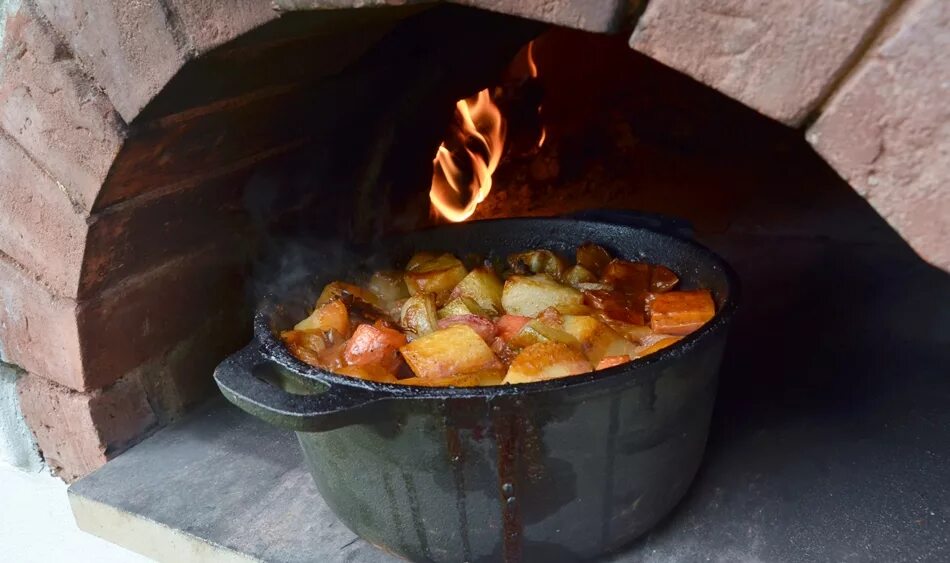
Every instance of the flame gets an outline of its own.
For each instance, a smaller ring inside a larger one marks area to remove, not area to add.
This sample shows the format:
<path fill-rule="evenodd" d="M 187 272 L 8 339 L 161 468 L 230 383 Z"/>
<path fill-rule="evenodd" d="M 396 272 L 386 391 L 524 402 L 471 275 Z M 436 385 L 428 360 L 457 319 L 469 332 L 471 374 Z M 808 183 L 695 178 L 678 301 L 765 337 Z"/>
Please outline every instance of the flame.
<path fill-rule="evenodd" d="M 528 43 L 526 56 L 530 78 L 537 78 L 539 75 L 537 66 L 534 59 L 533 50 L 534 40 Z M 542 147 L 546 138 L 546 131 L 542 123 L 539 139 L 537 143 L 538 148 Z M 537 112 L 540 117 L 542 108 L 540 104 L 537 109 Z"/>
<path fill-rule="evenodd" d="M 490 192 L 492 184 L 491 176 L 497 167 L 502 155 L 506 133 L 506 125 L 499 109 L 492 101 L 488 89 L 483 89 L 474 98 L 459 100 L 456 105 L 456 115 L 460 142 L 457 148 L 449 149 L 444 141 L 439 147 L 433 162 L 433 174 L 430 192 L 430 200 L 435 210 L 452 222 L 460 222 L 469 218 Z"/>

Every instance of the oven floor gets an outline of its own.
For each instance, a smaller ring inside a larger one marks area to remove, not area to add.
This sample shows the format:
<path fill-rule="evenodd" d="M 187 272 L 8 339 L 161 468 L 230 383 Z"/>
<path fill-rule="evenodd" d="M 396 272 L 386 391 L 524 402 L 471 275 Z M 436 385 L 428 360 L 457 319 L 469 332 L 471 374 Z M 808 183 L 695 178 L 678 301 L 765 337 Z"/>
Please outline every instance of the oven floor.
<path fill-rule="evenodd" d="M 609 561 L 950 561 L 950 299 L 950 276 L 924 264 L 894 234 L 879 230 L 875 241 L 854 241 L 841 236 L 762 235 L 751 230 L 703 239 L 733 263 L 743 279 L 743 303 L 726 355 L 706 456 L 696 481 L 681 504 L 655 530 Z M 73 485 L 68 493 L 80 528 L 162 561 L 384 562 L 396 560 L 363 542 L 338 522 L 316 492 L 292 433 L 272 428 L 216 399 Z"/>

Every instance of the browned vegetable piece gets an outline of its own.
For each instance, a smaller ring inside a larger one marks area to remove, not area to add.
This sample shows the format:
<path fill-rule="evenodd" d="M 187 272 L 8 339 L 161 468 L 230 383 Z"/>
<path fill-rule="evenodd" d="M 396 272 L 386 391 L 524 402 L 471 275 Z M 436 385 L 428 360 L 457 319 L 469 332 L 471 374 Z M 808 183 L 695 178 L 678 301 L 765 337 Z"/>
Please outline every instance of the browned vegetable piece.
<path fill-rule="evenodd" d="M 385 303 L 391 303 L 409 297 L 409 293 L 404 278 L 403 272 L 397 271 L 376 271 L 367 284 L 367 289 Z"/>
<path fill-rule="evenodd" d="M 316 367 L 323 367 L 324 365 L 320 353 L 327 348 L 327 343 L 321 330 L 292 330 L 281 332 L 281 338 L 288 350 L 297 358 L 306 363 Z"/>
<path fill-rule="evenodd" d="M 613 259 L 605 268 L 602 275 L 602 279 L 605 283 L 609 283 L 619 290 L 630 293 L 635 293 L 648 292 L 650 285 L 651 267 L 648 263 L 633 262 L 620 259 Z"/>
<path fill-rule="evenodd" d="M 610 254 L 601 246 L 588 242 L 579 246 L 576 252 L 576 263 L 596 275 L 601 275 L 603 270 L 611 260 Z"/>
<path fill-rule="evenodd" d="M 382 382 L 393 383 L 397 381 L 392 372 L 382 365 L 374 364 L 369 364 L 365 365 L 358 365 L 344 366 L 336 369 L 335 373 L 377 382 Z"/>
<path fill-rule="evenodd" d="M 468 274 L 461 261 L 450 254 L 444 254 L 436 258 L 427 261 L 406 272 L 405 281 L 411 295 L 430 293 L 435 294 L 436 304 L 440 306 L 445 303 L 456 285 Z"/>
<path fill-rule="evenodd" d="M 440 319 L 460 315 L 473 314 L 486 317 L 493 316 L 495 312 L 484 309 L 476 302 L 472 299 L 467 297 L 456 297 L 449 300 L 442 308 L 438 310 L 437 315 Z"/>
<path fill-rule="evenodd" d="M 635 346 L 612 328 L 591 316 L 565 316 L 563 322 L 563 330 L 574 338 L 580 343 L 581 349 L 592 364 L 597 364 L 604 358 L 610 356 L 630 355 L 634 353 Z"/>
<path fill-rule="evenodd" d="M 517 334 L 507 340 L 508 344 L 517 348 L 525 348 L 540 342 L 559 342 L 580 349 L 581 345 L 576 338 L 564 330 L 536 319 L 528 322 L 523 327 Z"/>
<path fill-rule="evenodd" d="M 637 348 L 633 358 L 640 358 L 656 352 L 677 342 L 683 338 L 682 336 L 674 336 L 663 334 L 654 334 L 643 339 Z"/>
<path fill-rule="evenodd" d="M 585 267 L 578 265 L 576 265 L 569 268 L 565 273 L 563 277 L 563 281 L 577 288 L 580 284 L 591 283 L 595 283 L 598 279 L 596 275 Z"/>
<path fill-rule="evenodd" d="M 503 368 L 502 370 L 486 370 L 475 374 L 478 378 L 478 386 L 486 386 L 499 385 L 503 384 L 506 372 Z"/>
<path fill-rule="evenodd" d="M 567 264 L 564 259 L 553 252 L 549 250 L 535 250 L 514 254 L 508 257 L 509 266 L 517 273 L 522 274 L 534 273 L 535 274 L 547 274 L 555 279 L 561 279 L 563 274 L 567 269 Z"/>
<path fill-rule="evenodd" d="M 435 297 L 431 294 L 421 294 L 409 298 L 405 302 L 402 307 L 400 315 L 400 326 L 409 333 L 412 339 L 436 331 L 438 322 L 435 304 Z"/>
<path fill-rule="evenodd" d="M 637 325 L 644 325 L 648 322 L 645 311 L 648 297 L 648 293 L 627 293 L 616 290 L 609 291 L 605 290 L 583 291 L 584 302 L 592 308 L 598 310 L 611 319 Z"/>
<path fill-rule="evenodd" d="M 638 325 L 615 320 L 601 314 L 596 316 L 600 321 L 607 324 L 630 342 L 637 344 L 644 338 L 654 334 L 649 325 Z"/>
<path fill-rule="evenodd" d="M 366 366 L 375 364 L 381 366 L 393 374 L 398 367 L 398 357 L 396 353 L 400 346 L 405 345 L 406 339 L 403 334 L 391 328 L 387 327 L 380 321 L 373 325 L 362 324 L 357 327 L 353 335 L 347 342 L 344 353 L 344 359 L 348 365 Z"/>
<path fill-rule="evenodd" d="M 620 365 L 629 362 L 632 358 L 628 355 L 621 355 L 617 356 L 609 356 L 605 357 L 598 362 L 595 369 L 597 371 Z"/>
<path fill-rule="evenodd" d="M 661 265 L 652 265 L 650 281 L 650 289 L 654 292 L 665 292 L 674 288 L 677 284 L 679 280 L 678 276 L 671 270 Z"/>
<path fill-rule="evenodd" d="M 707 290 L 694 290 L 692 291 L 672 291 L 655 295 L 650 305 L 651 327 L 654 332 L 672 335 L 686 335 L 698 329 L 715 316 L 715 307 L 711 293 Z"/>
<path fill-rule="evenodd" d="M 338 281 L 334 281 L 326 285 L 322 291 L 316 303 L 318 307 L 334 300 L 340 300 L 345 302 L 349 299 L 356 298 L 376 307 L 380 307 L 381 304 L 379 298 L 371 292 L 356 285 Z"/>
<path fill-rule="evenodd" d="M 583 294 L 571 287 L 560 284 L 544 274 L 532 276 L 523 276 L 513 275 L 505 283 L 502 298 L 502 305 L 507 314 L 533 317 L 552 306 L 564 314 L 577 314 L 585 312 Z"/>
<path fill-rule="evenodd" d="M 493 316 L 500 314 L 502 310 L 502 302 L 503 284 L 496 274 L 491 268 L 480 267 L 472 270 L 457 284 L 451 294 L 451 298 L 458 298 L 467 299 L 475 302 L 481 310 Z M 479 311 L 471 310 L 472 313 L 481 314 Z"/>
<path fill-rule="evenodd" d="M 504 367 L 483 339 L 469 326 L 460 324 L 436 331 L 413 341 L 399 349 L 415 376 L 427 378 L 436 378 L 502 368 Z"/>
<path fill-rule="evenodd" d="M 592 365 L 580 352 L 565 344 L 556 342 L 541 342 L 527 347 L 512 361 L 505 378 L 504 382 L 509 384 L 533 382 L 570 376 L 585 373 L 592 371 Z"/>
<path fill-rule="evenodd" d="M 348 310 L 341 300 L 334 300 L 317 307 L 311 315 L 294 326 L 294 330 L 302 331 L 313 330 L 326 332 L 331 330 L 335 330 L 344 337 L 348 336 L 350 331 L 349 316 Z"/>
<path fill-rule="evenodd" d="M 422 251 L 416 253 L 410 258 L 405 267 L 406 271 L 412 270 L 424 263 L 436 258 L 438 254 L 426 251 Z"/>

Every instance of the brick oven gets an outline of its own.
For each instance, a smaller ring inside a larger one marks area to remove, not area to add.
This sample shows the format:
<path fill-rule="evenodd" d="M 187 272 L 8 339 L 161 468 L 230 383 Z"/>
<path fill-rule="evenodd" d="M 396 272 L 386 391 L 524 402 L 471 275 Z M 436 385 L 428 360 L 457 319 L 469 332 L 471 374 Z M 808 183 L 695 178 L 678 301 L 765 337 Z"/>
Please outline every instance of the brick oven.
<path fill-rule="evenodd" d="M 633 209 L 686 218 L 707 241 L 735 233 L 750 265 L 768 254 L 753 238 L 768 229 L 780 229 L 801 272 L 812 264 L 807 237 L 886 239 L 893 228 L 925 263 L 950 270 L 949 158 L 950 7 L 939 0 L 840 2 L 652 0 L 648 2 L 465 0 L 455 2 L 318 0 L 164 0 L 130 3 L 113 0 L 8 0 L 0 4 L 0 163 L 0 354 L 15 371 L 19 406 L 45 462 L 67 481 L 86 475 L 157 429 L 177 419 L 212 394 L 214 365 L 249 339 L 251 311 L 261 288 L 292 268 L 287 251 L 302 241 L 363 240 L 446 220 L 433 214 L 429 198 L 433 160 L 458 101 L 505 81 L 515 97 L 498 102 L 508 118 L 509 148 L 493 177 L 493 190 L 466 218 L 561 214 L 591 208 Z M 844 201 L 848 210 L 839 216 L 820 210 Z"/>

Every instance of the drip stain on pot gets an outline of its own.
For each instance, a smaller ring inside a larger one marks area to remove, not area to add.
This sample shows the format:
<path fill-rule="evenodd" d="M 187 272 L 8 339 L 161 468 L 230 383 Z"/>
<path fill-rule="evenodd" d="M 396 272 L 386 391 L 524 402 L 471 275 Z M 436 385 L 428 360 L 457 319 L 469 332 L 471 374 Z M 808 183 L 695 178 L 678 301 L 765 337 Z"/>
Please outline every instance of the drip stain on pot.
<path fill-rule="evenodd" d="M 410 512 L 419 545 L 426 560 L 432 560 L 429 548 L 427 534 L 421 515 L 417 490 L 411 475 L 407 472 L 403 471 L 401 475 L 405 485 L 408 497 Z"/>
<path fill-rule="evenodd" d="M 461 439 L 458 427 L 451 417 L 449 403 L 444 404 L 445 412 L 444 419 L 447 451 L 454 479 L 456 502 L 464 561 L 472 561 L 472 552 L 470 543 L 466 501 L 464 470 L 465 458 Z"/>
<path fill-rule="evenodd" d="M 515 502 L 509 502 L 510 495 L 514 493 L 518 476 L 517 465 L 520 455 L 518 446 L 521 442 L 519 434 L 523 421 L 518 414 L 501 413 L 505 411 L 496 405 L 492 407 L 493 415 L 493 424 L 496 438 L 498 461 L 498 477 L 500 508 L 502 513 L 503 559 L 505 563 L 516 563 L 522 561 L 522 539 L 523 527 L 519 505 Z"/>

